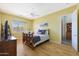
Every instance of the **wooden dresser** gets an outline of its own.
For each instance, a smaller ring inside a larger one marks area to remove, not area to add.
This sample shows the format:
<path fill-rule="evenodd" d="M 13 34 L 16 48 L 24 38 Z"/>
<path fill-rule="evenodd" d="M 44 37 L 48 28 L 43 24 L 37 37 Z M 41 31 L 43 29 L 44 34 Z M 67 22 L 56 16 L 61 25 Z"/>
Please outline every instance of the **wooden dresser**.
<path fill-rule="evenodd" d="M 4 41 L 0 41 L 0 56 L 16 56 L 17 52 L 16 49 L 17 49 L 16 45 L 17 47 L 16 42 L 17 44 L 16 39 L 10 39 L 12 40 Z"/>

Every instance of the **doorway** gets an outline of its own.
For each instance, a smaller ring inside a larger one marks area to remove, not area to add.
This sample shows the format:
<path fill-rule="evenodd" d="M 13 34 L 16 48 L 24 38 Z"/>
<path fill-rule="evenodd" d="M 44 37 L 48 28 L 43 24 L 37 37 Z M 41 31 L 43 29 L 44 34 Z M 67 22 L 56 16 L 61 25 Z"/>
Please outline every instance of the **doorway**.
<path fill-rule="evenodd" d="M 78 47 L 79 48 L 78 42 L 79 44 L 78 39 L 78 10 L 76 9 L 69 15 L 61 16 L 61 41 L 60 39 L 61 44 L 66 44 L 67 46 L 67 44 L 71 46 L 77 51 L 79 51 Z M 68 39 L 67 40 L 67 38 L 68 38 Z"/>
<path fill-rule="evenodd" d="M 64 44 L 68 45 L 72 45 L 72 21 L 70 15 L 66 15 L 62 17 L 61 28 L 62 36 L 61 43 Z"/>
<path fill-rule="evenodd" d="M 71 45 L 72 37 L 72 23 L 66 23 L 66 43 Z"/>

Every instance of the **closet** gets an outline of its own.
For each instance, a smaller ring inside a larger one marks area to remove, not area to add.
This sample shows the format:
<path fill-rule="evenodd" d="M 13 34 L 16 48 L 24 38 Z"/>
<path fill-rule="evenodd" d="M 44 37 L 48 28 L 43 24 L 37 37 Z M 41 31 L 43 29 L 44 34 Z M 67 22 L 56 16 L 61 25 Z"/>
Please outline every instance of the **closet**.
<path fill-rule="evenodd" d="M 72 23 L 66 23 L 66 40 L 70 41 L 72 38 L 71 39 L 72 35 Z"/>

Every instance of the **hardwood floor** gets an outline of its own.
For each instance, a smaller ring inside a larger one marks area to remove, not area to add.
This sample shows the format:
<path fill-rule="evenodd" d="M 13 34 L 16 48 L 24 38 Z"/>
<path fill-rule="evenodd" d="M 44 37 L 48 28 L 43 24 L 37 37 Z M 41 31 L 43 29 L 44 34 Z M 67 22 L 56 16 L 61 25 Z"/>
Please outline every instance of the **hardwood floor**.
<path fill-rule="evenodd" d="M 24 46 L 21 40 L 22 39 L 20 39 L 18 40 L 17 41 L 17 55 L 20 56 L 78 56 L 79 54 L 79 52 L 77 52 L 70 46 L 62 44 L 62 45 L 54 43 L 55 42 L 49 41 L 48 41 L 38 46 L 34 49 L 32 49 L 29 47 L 25 45 Z"/>

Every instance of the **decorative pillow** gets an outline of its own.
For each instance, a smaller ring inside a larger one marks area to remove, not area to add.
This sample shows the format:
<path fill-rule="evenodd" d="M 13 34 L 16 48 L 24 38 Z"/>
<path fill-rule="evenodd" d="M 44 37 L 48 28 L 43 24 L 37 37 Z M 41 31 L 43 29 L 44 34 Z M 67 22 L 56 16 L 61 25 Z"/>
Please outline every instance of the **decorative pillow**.
<path fill-rule="evenodd" d="M 38 34 L 45 34 L 46 30 L 38 30 Z"/>

